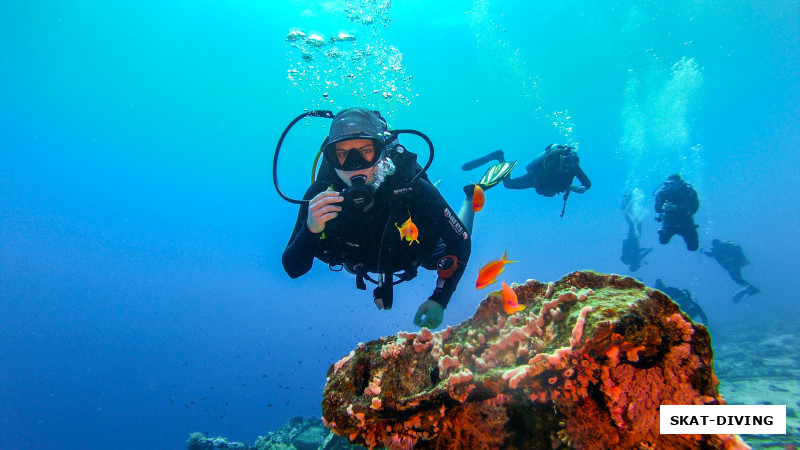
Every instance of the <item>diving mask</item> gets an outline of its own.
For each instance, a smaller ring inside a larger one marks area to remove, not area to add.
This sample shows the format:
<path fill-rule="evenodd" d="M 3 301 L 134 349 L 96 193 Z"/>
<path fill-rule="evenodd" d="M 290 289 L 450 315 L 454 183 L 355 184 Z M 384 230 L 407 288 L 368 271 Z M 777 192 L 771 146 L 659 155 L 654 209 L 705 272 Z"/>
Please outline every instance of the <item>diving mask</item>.
<path fill-rule="evenodd" d="M 323 151 L 325 158 L 334 168 L 345 171 L 353 171 L 365 169 L 373 167 L 379 161 L 382 154 L 382 146 L 377 144 L 373 139 L 370 143 L 359 147 L 347 148 L 337 148 L 336 143 L 329 143 L 324 146 Z"/>

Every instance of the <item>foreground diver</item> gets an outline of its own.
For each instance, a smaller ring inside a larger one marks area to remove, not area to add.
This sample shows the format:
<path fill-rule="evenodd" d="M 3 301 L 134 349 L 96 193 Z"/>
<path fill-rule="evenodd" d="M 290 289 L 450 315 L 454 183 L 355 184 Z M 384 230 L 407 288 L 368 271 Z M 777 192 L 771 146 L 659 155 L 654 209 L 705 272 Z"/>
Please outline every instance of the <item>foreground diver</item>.
<path fill-rule="evenodd" d="M 655 212 L 659 214 L 655 220 L 662 223 L 662 228 L 658 230 L 660 244 L 668 244 L 671 238 L 676 234 L 682 236 L 689 251 L 696 251 L 699 247 L 698 227 L 694 222 L 693 215 L 699 210 L 699 202 L 697 193 L 692 186 L 684 181 L 679 174 L 670 174 L 664 183 L 660 184 L 661 189 L 656 196 L 655 203 Z"/>
<path fill-rule="evenodd" d="M 633 196 L 631 192 L 626 192 L 623 196 L 622 208 L 628 227 L 628 233 L 626 238 L 622 242 L 622 252 L 621 261 L 630 268 L 631 272 L 636 272 L 642 265 L 647 263 L 643 259 L 654 249 L 650 248 L 642 248 L 640 244 L 641 230 L 641 222 L 635 213 L 634 208 Z"/>
<path fill-rule="evenodd" d="M 552 197 L 560 193 L 564 193 L 564 208 L 570 192 L 581 194 L 585 193 L 591 186 L 591 182 L 579 165 L 579 158 L 574 147 L 552 144 L 546 147 L 544 151 L 526 166 L 526 174 L 516 178 L 502 177 L 504 187 L 515 190 L 534 188 L 538 194 L 548 197 Z M 506 163 L 502 149 L 466 163 L 462 166 L 462 170 L 471 170 L 493 160 L 497 160 L 499 164 L 492 166 L 484 177 L 493 173 L 513 169 L 516 162 Z M 574 178 L 578 179 L 582 185 L 578 186 L 572 184 Z M 560 215 L 563 217 L 564 209 Z"/>
<path fill-rule="evenodd" d="M 444 312 L 466 268 L 471 250 L 471 229 L 474 215 L 470 198 L 466 198 L 458 216 L 434 187 L 416 162 L 416 156 L 401 146 L 379 113 L 362 108 L 351 108 L 340 111 L 333 119 L 328 136 L 322 146 L 323 160 L 319 177 L 308 189 L 303 198 L 308 204 L 302 204 L 291 236 L 282 256 L 283 267 L 290 277 L 297 278 L 309 272 L 315 257 L 328 264 L 332 270 L 345 269 L 356 276 L 356 286 L 365 290 L 365 278 L 379 286 L 373 291 L 374 300 L 379 309 L 391 309 L 394 284 L 415 278 L 418 267 L 437 271 L 438 276 L 434 292 L 419 307 L 414 320 L 416 326 L 434 328 L 441 324 Z M 377 281 L 370 278 L 370 273 L 377 274 Z"/>
<path fill-rule="evenodd" d="M 657 279 L 655 283 L 655 288 L 663 292 L 671 298 L 674 302 L 678 304 L 683 311 L 691 318 L 699 317 L 702 323 L 708 325 L 707 317 L 701 307 L 695 300 L 692 295 L 688 290 L 675 287 L 666 287 L 661 279 Z"/>
<path fill-rule="evenodd" d="M 713 258 L 728 272 L 733 281 L 744 288 L 734 294 L 732 301 L 736 304 L 745 298 L 745 297 L 759 293 L 760 289 L 743 279 L 741 273 L 742 267 L 749 264 L 741 246 L 737 243 L 732 241 L 721 241 L 718 239 L 713 239 L 711 245 L 711 250 L 700 249 L 700 253 Z"/>

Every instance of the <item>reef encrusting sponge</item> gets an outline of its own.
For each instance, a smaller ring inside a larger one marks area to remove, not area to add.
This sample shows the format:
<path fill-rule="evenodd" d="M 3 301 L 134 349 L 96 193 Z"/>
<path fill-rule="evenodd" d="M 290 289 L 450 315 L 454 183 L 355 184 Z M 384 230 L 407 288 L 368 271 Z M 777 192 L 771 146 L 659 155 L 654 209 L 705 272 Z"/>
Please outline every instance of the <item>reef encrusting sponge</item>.
<path fill-rule="evenodd" d="M 497 295 L 487 296 L 471 319 L 437 333 L 425 329 L 413 333 L 403 332 L 363 344 L 329 369 L 322 405 L 324 423 L 336 433 L 360 445 L 393 449 L 492 448 L 543 449 L 566 448 L 594 449 L 609 448 L 749 448 L 735 435 L 659 435 L 659 404 L 724 404 L 713 372 L 711 340 L 705 326 L 693 323 L 666 295 L 631 278 L 577 271 L 552 284 L 530 281 L 513 289 L 525 310 L 507 316 Z"/>

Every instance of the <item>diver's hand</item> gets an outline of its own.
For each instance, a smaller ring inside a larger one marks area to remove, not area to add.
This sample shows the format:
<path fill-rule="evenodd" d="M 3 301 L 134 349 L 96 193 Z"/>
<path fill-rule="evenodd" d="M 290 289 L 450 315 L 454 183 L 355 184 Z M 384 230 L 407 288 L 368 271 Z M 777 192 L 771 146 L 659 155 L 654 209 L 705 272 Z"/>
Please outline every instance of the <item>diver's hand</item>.
<path fill-rule="evenodd" d="M 341 206 L 335 204 L 343 201 L 341 194 L 329 188 L 329 189 L 318 194 L 309 202 L 307 225 L 311 232 L 317 234 L 323 231 L 327 222 L 337 216 L 338 212 L 342 210 Z"/>
<path fill-rule="evenodd" d="M 586 192 L 587 191 L 587 187 L 585 186 L 577 186 L 571 185 L 569 188 L 569 190 L 578 194 L 582 194 Z"/>
<path fill-rule="evenodd" d="M 443 321 L 444 308 L 437 302 L 433 300 L 428 300 L 419 307 L 414 319 L 414 325 L 421 327 L 426 327 L 430 329 L 436 329 Z M 425 317 L 423 320 L 423 314 Z"/>

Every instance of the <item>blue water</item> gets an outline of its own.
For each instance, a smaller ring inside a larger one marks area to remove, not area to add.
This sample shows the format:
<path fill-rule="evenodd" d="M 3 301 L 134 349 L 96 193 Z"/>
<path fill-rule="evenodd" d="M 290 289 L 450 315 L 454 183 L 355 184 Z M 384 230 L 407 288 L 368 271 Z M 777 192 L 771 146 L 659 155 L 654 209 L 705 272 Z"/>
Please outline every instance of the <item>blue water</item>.
<path fill-rule="evenodd" d="M 774 317 L 800 318 L 798 273 L 800 204 L 799 9 L 797 2 L 599 1 L 530 2 L 526 1 L 357 2 L 153 1 L 9 1 L 0 3 L 0 413 L 0 447 L 6 449 L 181 448 L 193 430 L 250 442 L 294 415 L 318 415 L 327 368 L 359 342 L 413 328 L 412 314 L 433 289 L 434 275 L 426 273 L 399 289 L 393 311 L 376 311 L 369 294 L 356 290 L 352 278 L 318 263 L 304 278 L 290 280 L 279 262 L 298 209 L 277 196 L 270 176 L 275 145 L 285 125 L 306 108 L 339 109 L 360 104 L 382 110 L 394 127 L 420 129 L 433 139 L 437 151 L 430 173 L 454 208 L 462 201 L 461 187 L 481 173 L 459 171 L 463 161 L 500 147 L 522 166 L 552 141 L 576 144 L 593 189 L 570 198 L 564 219 L 559 219 L 561 200 L 498 188 L 487 193 L 487 207 L 476 216 L 472 261 L 445 315 L 445 325 L 469 318 L 485 293 L 472 289 L 478 266 L 509 251 L 506 281 L 554 280 L 578 268 L 630 274 L 619 258 L 626 227 L 619 206 L 624 189 L 643 190 L 643 246 L 656 248 L 636 276 L 652 286 L 656 278 L 693 291 L 715 327 L 762 327 L 766 334 Z M 729 299 L 738 288 L 713 260 L 687 251 L 678 236 L 667 246 L 658 245 L 650 193 L 670 172 L 680 172 L 699 190 L 701 247 L 714 238 L 739 240 L 751 262 L 743 274 L 763 293 L 735 306 Z M 280 183 L 290 196 L 300 196 L 307 185 L 315 150 L 327 130 L 318 118 L 296 126 L 280 156 Z M 293 28 L 330 37 L 345 29 L 357 37 L 335 45 L 345 56 L 324 55 L 334 44 L 305 49 L 286 37 Z M 409 137 L 405 144 L 424 156 L 422 143 Z"/>

